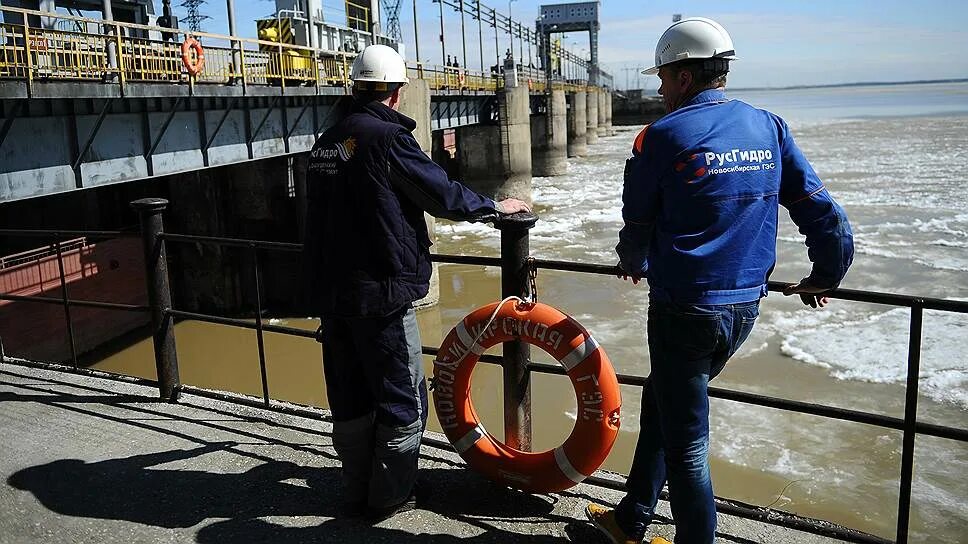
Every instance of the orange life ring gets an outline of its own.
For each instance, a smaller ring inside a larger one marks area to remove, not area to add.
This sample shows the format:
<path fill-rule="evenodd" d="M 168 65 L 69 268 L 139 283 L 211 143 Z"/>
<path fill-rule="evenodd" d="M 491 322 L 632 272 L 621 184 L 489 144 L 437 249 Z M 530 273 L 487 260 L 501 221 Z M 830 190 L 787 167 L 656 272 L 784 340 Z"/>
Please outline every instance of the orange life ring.
<path fill-rule="evenodd" d="M 182 59 L 184 65 L 187 71 L 191 76 L 195 76 L 203 71 L 205 62 L 203 49 L 199 41 L 192 36 L 188 36 L 181 45 Z M 195 55 L 194 60 L 192 57 L 193 50 Z"/>
<path fill-rule="evenodd" d="M 543 304 L 516 303 L 507 300 L 479 308 L 464 318 L 447 336 L 441 346 L 434 364 L 434 404 L 441 427 L 462 458 L 475 470 L 502 484 L 530 492 L 547 492 L 564 490 L 578 484 L 599 468 L 607 456 L 618 434 L 620 419 L 621 397 L 618 381 L 607 355 L 590 334 L 576 321 L 553 307 Z M 472 373 L 481 353 L 490 347 L 516 338 L 541 348 L 553 356 L 565 369 L 575 390 L 578 409 L 575 426 L 566 441 L 558 448 L 538 453 L 524 452 L 505 445 L 484 430 L 471 402 L 470 387 Z"/>

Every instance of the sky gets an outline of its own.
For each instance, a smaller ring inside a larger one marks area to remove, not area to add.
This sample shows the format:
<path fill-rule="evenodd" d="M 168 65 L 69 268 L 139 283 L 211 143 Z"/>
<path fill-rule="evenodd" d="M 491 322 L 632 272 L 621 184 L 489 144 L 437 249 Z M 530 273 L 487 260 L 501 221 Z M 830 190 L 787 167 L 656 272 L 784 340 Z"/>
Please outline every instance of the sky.
<path fill-rule="evenodd" d="M 722 24 L 732 37 L 739 59 L 732 64 L 729 80 L 730 87 L 774 87 L 862 82 L 960 78 L 968 78 L 968 2 L 961 0 L 779 0 L 686 1 L 682 0 L 603 0 L 601 7 L 600 57 L 605 70 L 612 73 L 617 87 L 656 89 L 659 80 L 654 76 L 637 76 L 638 69 L 653 65 L 655 43 L 674 15 L 711 17 Z M 441 62 L 439 6 L 430 0 L 402 0 L 401 26 L 408 56 L 414 58 L 413 1 L 417 6 L 421 61 Z M 235 0 L 237 25 L 241 36 L 255 37 L 254 19 L 274 13 L 274 0 Z M 452 8 L 445 8 L 444 19 L 447 52 L 458 55 L 462 62 L 460 16 Z M 202 24 L 207 32 L 228 34 L 223 0 L 209 0 L 201 11 L 213 18 Z M 533 23 L 542 5 L 556 1 L 512 0 L 510 7 L 514 19 Z M 477 22 L 466 16 L 468 68 L 480 69 Z M 561 43 L 579 54 L 587 55 L 588 34 L 566 34 Z M 342 24 L 342 0 L 323 0 L 324 18 Z M 483 32 L 485 65 L 490 66 L 495 59 L 494 32 L 485 25 Z M 509 5 L 506 0 L 482 0 L 483 4 L 507 14 Z M 502 55 L 507 46 L 507 35 L 498 37 Z M 176 14 L 184 13 L 179 0 L 173 0 Z M 155 1 L 159 13 L 161 1 Z"/>

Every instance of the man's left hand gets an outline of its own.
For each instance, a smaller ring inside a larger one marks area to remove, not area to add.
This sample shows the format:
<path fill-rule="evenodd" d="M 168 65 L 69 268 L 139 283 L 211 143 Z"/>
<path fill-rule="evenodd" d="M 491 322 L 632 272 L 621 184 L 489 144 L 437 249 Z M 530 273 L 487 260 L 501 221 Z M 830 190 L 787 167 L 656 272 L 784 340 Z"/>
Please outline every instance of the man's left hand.
<path fill-rule="evenodd" d="M 531 207 L 526 202 L 513 198 L 507 198 L 497 203 L 497 211 L 502 214 L 511 214 L 521 212 L 531 212 Z"/>
<path fill-rule="evenodd" d="M 783 290 L 783 294 L 787 296 L 798 294 L 804 304 L 813 308 L 824 308 L 829 302 L 829 298 L 821 295 L 832 289 L 815 286 L 811 283 L 809 278 L 804 278 L 799 282 L 789 286 Z"/>

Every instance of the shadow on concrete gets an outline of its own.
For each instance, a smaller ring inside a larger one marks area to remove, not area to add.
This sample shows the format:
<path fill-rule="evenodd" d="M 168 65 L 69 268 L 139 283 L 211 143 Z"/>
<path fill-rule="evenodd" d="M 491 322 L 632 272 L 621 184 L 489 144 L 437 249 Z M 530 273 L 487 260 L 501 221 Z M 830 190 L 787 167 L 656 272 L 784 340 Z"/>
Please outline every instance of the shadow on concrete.
<path fill-rule="evenodd" d="M 335 516 L 337 502 L 325 499 L 328 490 L 338 488 L 338 469 L 301 467 L 291 462 L 271 462 L 258 465 L 242 473 L 220 473 L 195 470 L 155 469 L 149 468 L 167 463 L 175 463 L 232 447 L 234 442 L 208 444 L 188 450 L 173 450 L 88 463 L 77 459 L 64 459 L 20 470 L 9 477 L 7 483 L 15 488 L 30 492 L 48 509 L 59 514 L 79 517 L 121 520 L 167 528 L 189 528 L 209 518 L 252 518 L 262 516 Z"/>

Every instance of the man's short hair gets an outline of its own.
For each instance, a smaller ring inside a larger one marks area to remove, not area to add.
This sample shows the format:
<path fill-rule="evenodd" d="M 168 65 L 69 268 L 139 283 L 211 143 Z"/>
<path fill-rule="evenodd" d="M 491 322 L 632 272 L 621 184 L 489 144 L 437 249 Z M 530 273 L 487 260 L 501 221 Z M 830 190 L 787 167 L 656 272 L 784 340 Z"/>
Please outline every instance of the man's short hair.
<path fill-rule="evenodd" d="M 710 59 L 700 59 L 680 61 L 675 67 L 681 70 L 685 70 L 691 73 L 696 84 L 701 87 L 724 87 L 729 69 L 729 60 L 720 58 L 712 58 Z"/>
<path fill-rule="evenodd" d="M 372 82 L 355 82 L 353 88 L 353 95 L 354 99 L 361 103 L 369 103 L 375 101 L 382 102 L 386 100 L 398 89 L 403 86 L 398 83 Z"/>

